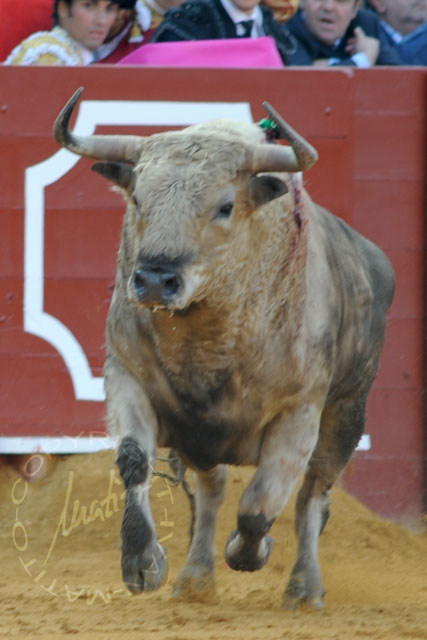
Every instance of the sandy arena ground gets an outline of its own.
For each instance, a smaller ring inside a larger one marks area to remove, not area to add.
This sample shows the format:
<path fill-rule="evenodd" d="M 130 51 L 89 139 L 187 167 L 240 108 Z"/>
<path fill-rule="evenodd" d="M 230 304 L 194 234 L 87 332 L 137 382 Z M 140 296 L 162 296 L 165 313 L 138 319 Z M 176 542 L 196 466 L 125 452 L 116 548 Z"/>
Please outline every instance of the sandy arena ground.
<path fill-rule="evenodd" d="M 170 488 L 164 479 L 156 477 L 151 486 L 152 503 L 159 535 L 168 551 L 169 573 L 167 583 L 160 591 L 131 597 L 123 586 L 120 571 L 119 535 L 123 503 L 122 487 L 113 463 L 113 453 L 109 451 L 93 455 L 70 456 L 55 463 L 48 477 L 33 484 L 27 484 L 9 467 L 0 468 L 0 543 L 1 581 L 0 638 L 61 638 L 74 635 L 82 639 L 171 640 L 334 640 L 361 639 L 384 640 L 427 639 L 427 532 L 414 533 L 378 518 L 348 495 L 338 489 L 334 490 L 331 517 L 321 539 L 320 551 L 326 589 L 325 608 L 321 611 L 302 610 L 290 612 L 281 609 L 282 594 L 295 556 L 292 502 L 271 530 L 276 542 L 268 566 L 253 574 L 235 573 L 227 567 L 222 556 L 225 541 L 235 525 L 237 503 L 251 473 L 250 469 L 231 469 L 226 501 L 221 510 L 217 538 L 217 560 L 216 564 L 217 604 L 182 603 L 172 598 L 172 582 L 183 565 L 188 542 L 188 502 L 181 488 Z"/>

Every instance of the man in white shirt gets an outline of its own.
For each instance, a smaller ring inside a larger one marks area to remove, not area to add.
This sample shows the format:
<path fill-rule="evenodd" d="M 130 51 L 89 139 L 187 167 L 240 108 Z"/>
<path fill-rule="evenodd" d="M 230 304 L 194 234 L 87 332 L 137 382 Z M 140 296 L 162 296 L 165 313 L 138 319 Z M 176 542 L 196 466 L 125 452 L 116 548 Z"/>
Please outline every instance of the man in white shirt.
<path fill-rule="evenodd" d="M 164 42 L 190 40 L 206 40 L 225 39 L 245 37 L 254 38 L 268 36 L 273 38 L 284 63 L 286 64 L 290 53 L 294 50 L 294 42 L 286 27 L 274 19 L 272 12 L 268 7 L 260 5 L 260 0 L 191 0 L 169 11 L 153 36 L 150 42 Z"/>

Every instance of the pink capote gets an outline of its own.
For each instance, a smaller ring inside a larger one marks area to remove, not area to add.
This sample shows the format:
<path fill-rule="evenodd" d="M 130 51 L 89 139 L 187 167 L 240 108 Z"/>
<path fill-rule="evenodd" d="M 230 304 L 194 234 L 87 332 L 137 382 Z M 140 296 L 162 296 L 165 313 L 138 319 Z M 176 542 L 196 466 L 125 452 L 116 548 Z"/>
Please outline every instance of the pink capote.
<path fill-rule="evenodd" d="M 134 65 L 176 67 L 250 68 L 280 68 L 284 66 L 273 38 L 267 36 L 258 38 L 243 38 L 216 40 L 185 41 L 145 44 L 117 62 L 117 64 Z"/>

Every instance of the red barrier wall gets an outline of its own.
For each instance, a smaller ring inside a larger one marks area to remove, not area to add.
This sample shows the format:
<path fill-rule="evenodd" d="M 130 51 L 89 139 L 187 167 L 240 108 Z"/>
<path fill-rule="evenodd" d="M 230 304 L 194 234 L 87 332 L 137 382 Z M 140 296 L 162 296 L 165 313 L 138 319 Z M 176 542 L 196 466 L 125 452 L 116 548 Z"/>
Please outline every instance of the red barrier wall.
<path fill-rule="evenodd" d="M 345 475 L 344 483 L 360 499 L 384 516 L 411 517 L 420 512 L 423 493 L 424 444 L 423 403 L 424 287 L 424 192 L 427 71 L 420 69 L 327 70 L 293 69 L 264 71 L 119 68 L 105 66 L 88 68 L 50 68 L 0 67 L 0 183 L 0 394 L 0 435 L 74 435 L 104 431 L 104 404 L 100 401 L 76 399 L 68 357 L 79 380 L 86 360 L 93 393 L 99 393 L 104 355 L 104 324 L 112 287 L 124 204 L 119 196 L 110 191 L 104 179 L 89 171 L 90 161 L 80 160 L 58 179 L 52 180 L 56 170 L 65 161 L 54 155 L 59 150 L 50 132 L 57 113 L 77 87 L 85 86 L 83 97 L 95 114 L 98 132 L 149 133 L 182 125 L 177 115 L 183 105 L 185 114 L 197 113 L 207 104 L 213 111 L 237 108 L 243 113 L 248 102 L 255 121 L 263 117 L 262 100 L 269 100 L 320 152 L 320 162 L 305 175 L 306 186 L 315 200 L 342 217 L 384 249 L 394 265 L 397 277 L 396 297 L 389 318 L 387 340 L 381 368 L 369 400 L 367 431 L 371 437 L 371 450 L 356 453 Z M 25 170 L 52 157 L 47 179 L 53 182 L 44 188 L 37 169 Z M 37 337 L 34 327 L 42 326 L 48 338 Z M 134 101 L 142 101 L 134 114 L 130 114 Z"/>

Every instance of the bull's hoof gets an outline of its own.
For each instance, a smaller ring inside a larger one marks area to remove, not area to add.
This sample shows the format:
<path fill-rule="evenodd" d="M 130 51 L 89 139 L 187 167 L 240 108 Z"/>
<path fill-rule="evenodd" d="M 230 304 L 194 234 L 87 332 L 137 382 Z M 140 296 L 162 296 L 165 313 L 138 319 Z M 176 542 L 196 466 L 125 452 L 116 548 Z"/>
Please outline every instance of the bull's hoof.
<path fill-rule="evenodd" d="M 287 610 L 295 610 L 300 607 L 304 606 L 318 610 L 323 608 L 323 599 L 325 594 L 322 584 L 313 585 L 309 585 L 304 577 L 296 575 L 297 576 L 292 576 L 285 592 L 285 596 L 283 604 L 283 608 Z"/>
<path fill-rule="evenodd" d="M 308 608 L 319 610 L 323 608 L 323 598 L 319 596 L 310 597 L 306 594 L 299 596 L 293 596 L 285 595 L 285 597 L 282 608 L 288 611 L 294 611 L 301 607 L 310 607 Z"/>
<path fill-rule="evenodd" d="M 159 543 L 153 551 L 148 549 L 143 552 L 136 554 L 130 554 L 123 552 L 121 564 L 123 579 L 129 591 L 135 594 L 144 591 L 152 591 L 157 589 L 166 581 L 167 575 L 167 564 L 166 553 Z"/>
<path fill-rule="evenodd" d="M 274 545 L 274 541 L 271 536 L 265 535 L 260 538 L 242 535 L 238 530 L 234 530 L 227 541 L 225 551 L 225 559 L 227 563 L 233 570 L 244 571 L 255 571 L 260 569 L 267 563 Z"/>
<path fill-rule="evenodd" d="M 207 603 L 216 603 L 217 601 L 213 572 L 205 567 L 195 566 L 187 566 L 178 575 L 174 587 L 173 596 L 178 599 L 188 601 L 199 601 Z"/>

